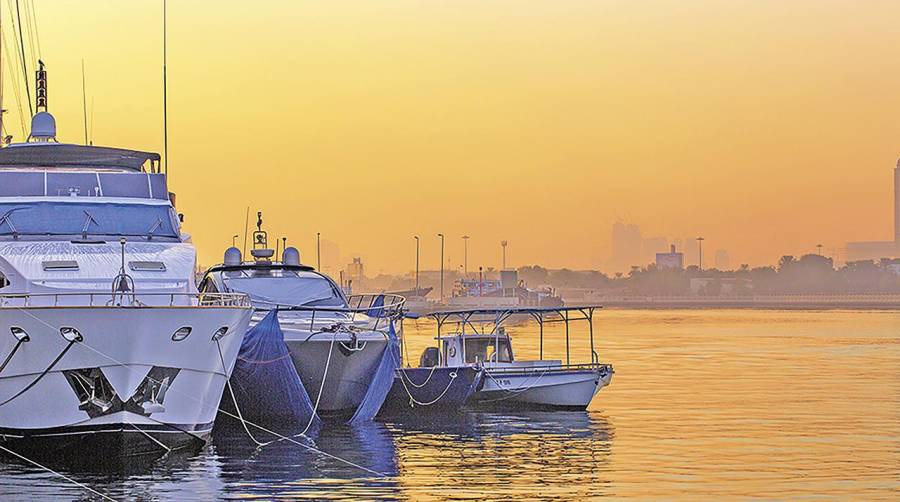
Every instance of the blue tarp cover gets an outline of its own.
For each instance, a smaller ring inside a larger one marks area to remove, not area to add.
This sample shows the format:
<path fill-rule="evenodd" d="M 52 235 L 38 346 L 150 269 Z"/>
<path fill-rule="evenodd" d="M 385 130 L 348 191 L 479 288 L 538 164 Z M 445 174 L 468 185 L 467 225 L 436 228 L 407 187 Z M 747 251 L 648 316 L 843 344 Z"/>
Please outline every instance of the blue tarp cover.
<path fill-rule="evenodd" d="M 314 417 L 313 405 L 297 373 L 284 340 L 284 336 L 277 318 L 277 311 L 273 310 L 256 325 L 245 334 L 231 379 L 237 402 L 245 419 L 255 423 L 287 425 L 303 430 L 312 417 L 314 423 L 318 423 L 318 417 Z"/>
<path fill-rule="evenodd" d="M 348 423 L 355 424 L 373 419 L 381 408 L 393 384 L 396 370 L 400 364 L 400 350 L 394 327 L 393 320 L 387 319 L 389 330 L 388 329 L 389 342 L 385 348 L 380 362 L 367 390 L 366 394 Z M 384 314 L 383 303 L 383 297 L 379 297 L 368 312 L 370 316 L 380 316 Z"/>

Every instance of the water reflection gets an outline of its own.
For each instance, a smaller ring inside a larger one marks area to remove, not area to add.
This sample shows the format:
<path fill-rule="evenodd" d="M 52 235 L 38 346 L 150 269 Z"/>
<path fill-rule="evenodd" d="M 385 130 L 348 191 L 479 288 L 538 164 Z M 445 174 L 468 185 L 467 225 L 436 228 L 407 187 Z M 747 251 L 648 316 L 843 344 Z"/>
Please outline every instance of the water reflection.
<path fill-rule="evenodd" d="M 608 311 L 600 316 L 598 344 L 602 359 L 616 363 L 616 374 L 611 385 L 600 392 L 588 412 L 466 413 L 397 418 L 357 429 L 329 423 L 313 437 L 314 447 L 387 475 L 381 477 L 283 441 L 258 449 L 240 427 L 214 430 L 213 443 L 194 455 L 170 456 L 140 469 L 106 472 L 64 467 L 62 472 L 117 499 L 142 500 L 290 499 L 301 498 L 416 500 L 461 499 L 562 499 L 599 497 L 650 499 L 895 499 L 900 487 L 900 337 L 900 313 L 737 311 Z M 4 500 L 90 500 L 82 489 L 19 461 L 0 460 L 0 498 Z M 517 354 L 527 359 L 537 354 L 536 334 L 527 326 L 512 328 Z M 412 322 L 408 330 L 411 354 L 433 341 L 433 326 L 422 325 L 419 333 Z M 565 353 L 565 345 L 548 338 L 544 350 L 552 357 Z M 588 333 L 572 330 L 572 340 L 585 339 Z M 578 348 L 573 344 L 573 357 L 590 357 Z"/>

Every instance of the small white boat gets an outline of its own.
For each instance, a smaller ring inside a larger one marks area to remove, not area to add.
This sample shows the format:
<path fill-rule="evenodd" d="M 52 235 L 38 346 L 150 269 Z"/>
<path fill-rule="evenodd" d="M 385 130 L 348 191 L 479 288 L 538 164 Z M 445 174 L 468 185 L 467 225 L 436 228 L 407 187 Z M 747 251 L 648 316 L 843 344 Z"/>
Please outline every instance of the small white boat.
<path fill-rule="evenodd" d="M 433 347 L 426 349 L 422 359 L 439 366 L 479 366 L 484 368 L 485 376 L 482 387 L 470 398 L 469 406 L 493 408 L 585 410 L 599 390 L 610 384 L 613 372 L 612 365 L 599 363 L 597 353 L 593 349 L 593 334 L 591 317 L 596 307 L 539 307 L 535 308 L 486 309 L 443 311 L 430 314 L 438 323 L 438 342 L 440 349 Z M 507 319 L 529 316 L 540 324 L 540 352 L 543 357 L 544 324 L 550 322 L 564 322 L 568 326 L 571 321 L 584 320 L 590 324 L 592 361 L 588 363 L 572 364 L 569 359 L 567 338 L 566 361 L 546 359 L 523 361 L 515 359 L 511 338 L 503 324 Z M 458 331 L 442 337 L 441 330 L 446 322 L 457 323 Z M 488 324 L 478 321 L 487 318 L 493 319 Z M 484 324 L 490 325 L 491 330 L 484 329 Z"/>

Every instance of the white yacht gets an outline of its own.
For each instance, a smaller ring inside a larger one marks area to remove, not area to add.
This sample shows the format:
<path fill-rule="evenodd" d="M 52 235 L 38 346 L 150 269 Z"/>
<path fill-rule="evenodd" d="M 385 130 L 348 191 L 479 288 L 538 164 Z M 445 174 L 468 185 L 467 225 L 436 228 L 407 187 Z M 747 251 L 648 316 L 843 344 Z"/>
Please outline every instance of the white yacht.
<path fill-rule="evenodd" d="M 252 311 L 245 295 L 198 295 L 193 274 L 196 264 L 195 250 L 174 209 L 158 154 L 130 150 L 57 143 L 55 119 L 44 109 L 34 116 L 28 142 L 0 148 L 0 444 L 11 450 L 60 457 L 70 453 L 82 459 L 112 461 L 125 457 L 160 454 L 202 443 L 210 433 L 224 387 L 231 372 Z"/>
<path fill-rule="evenodd" d="M 244 261 L 240 250 L 233 247 L 226 250 L 223 264 L 210 268 L 201 282 L 199 291 L 210 293 L 248 293 L 255 310 L 251 323 L 251 329 L 273 310 L 278 310 L 278 319 L 291 360 L 317 414 L 326 417 L 347 417 L 354 414 L 367 392 L 389 342 L 389 316 L 401 312 L 403 297 L 388 294 L 347 296 L 333 279 L 300 262 L 300 254 L 296 248 L 286 246 L 279 261 L 276 251 L 267 247 L 267 234 L 262 230 L 261 214 L 253 239 L 252 260 Z M 266 401 L 255 404 L 257 414 L 265 415 Z M 250 392 L 263 395 L 270 391 L 258 389 Z"/>

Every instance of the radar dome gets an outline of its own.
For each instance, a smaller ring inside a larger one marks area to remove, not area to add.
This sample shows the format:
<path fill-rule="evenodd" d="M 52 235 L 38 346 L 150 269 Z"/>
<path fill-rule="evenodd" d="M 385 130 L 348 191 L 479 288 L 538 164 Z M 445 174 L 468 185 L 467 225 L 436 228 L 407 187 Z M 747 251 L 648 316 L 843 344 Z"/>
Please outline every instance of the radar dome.
<path fill-rule="evenodd" d="M 43 111 L 36 114 L 32 117 L 30 138 L 39 141 L 56 141 L 56 125 L 55 118 L 48 112 Z"/>
<path fill-rule="evenodd" d="M 224 264 L 227 266 L 234 266 L 242 264 L 242 256 L 241 252 L 238 248 L 234 247 L 230 247 L 225 251 L 224 260 Z"/>
<path fill-rule="evenodd" d="M 300 266 L 300 254 L 297 248 L 293 247 L 288 247 L 284 249 L 282 256 L 282 260 L 283 264 L 287 265 L 291 265 Z"/>

